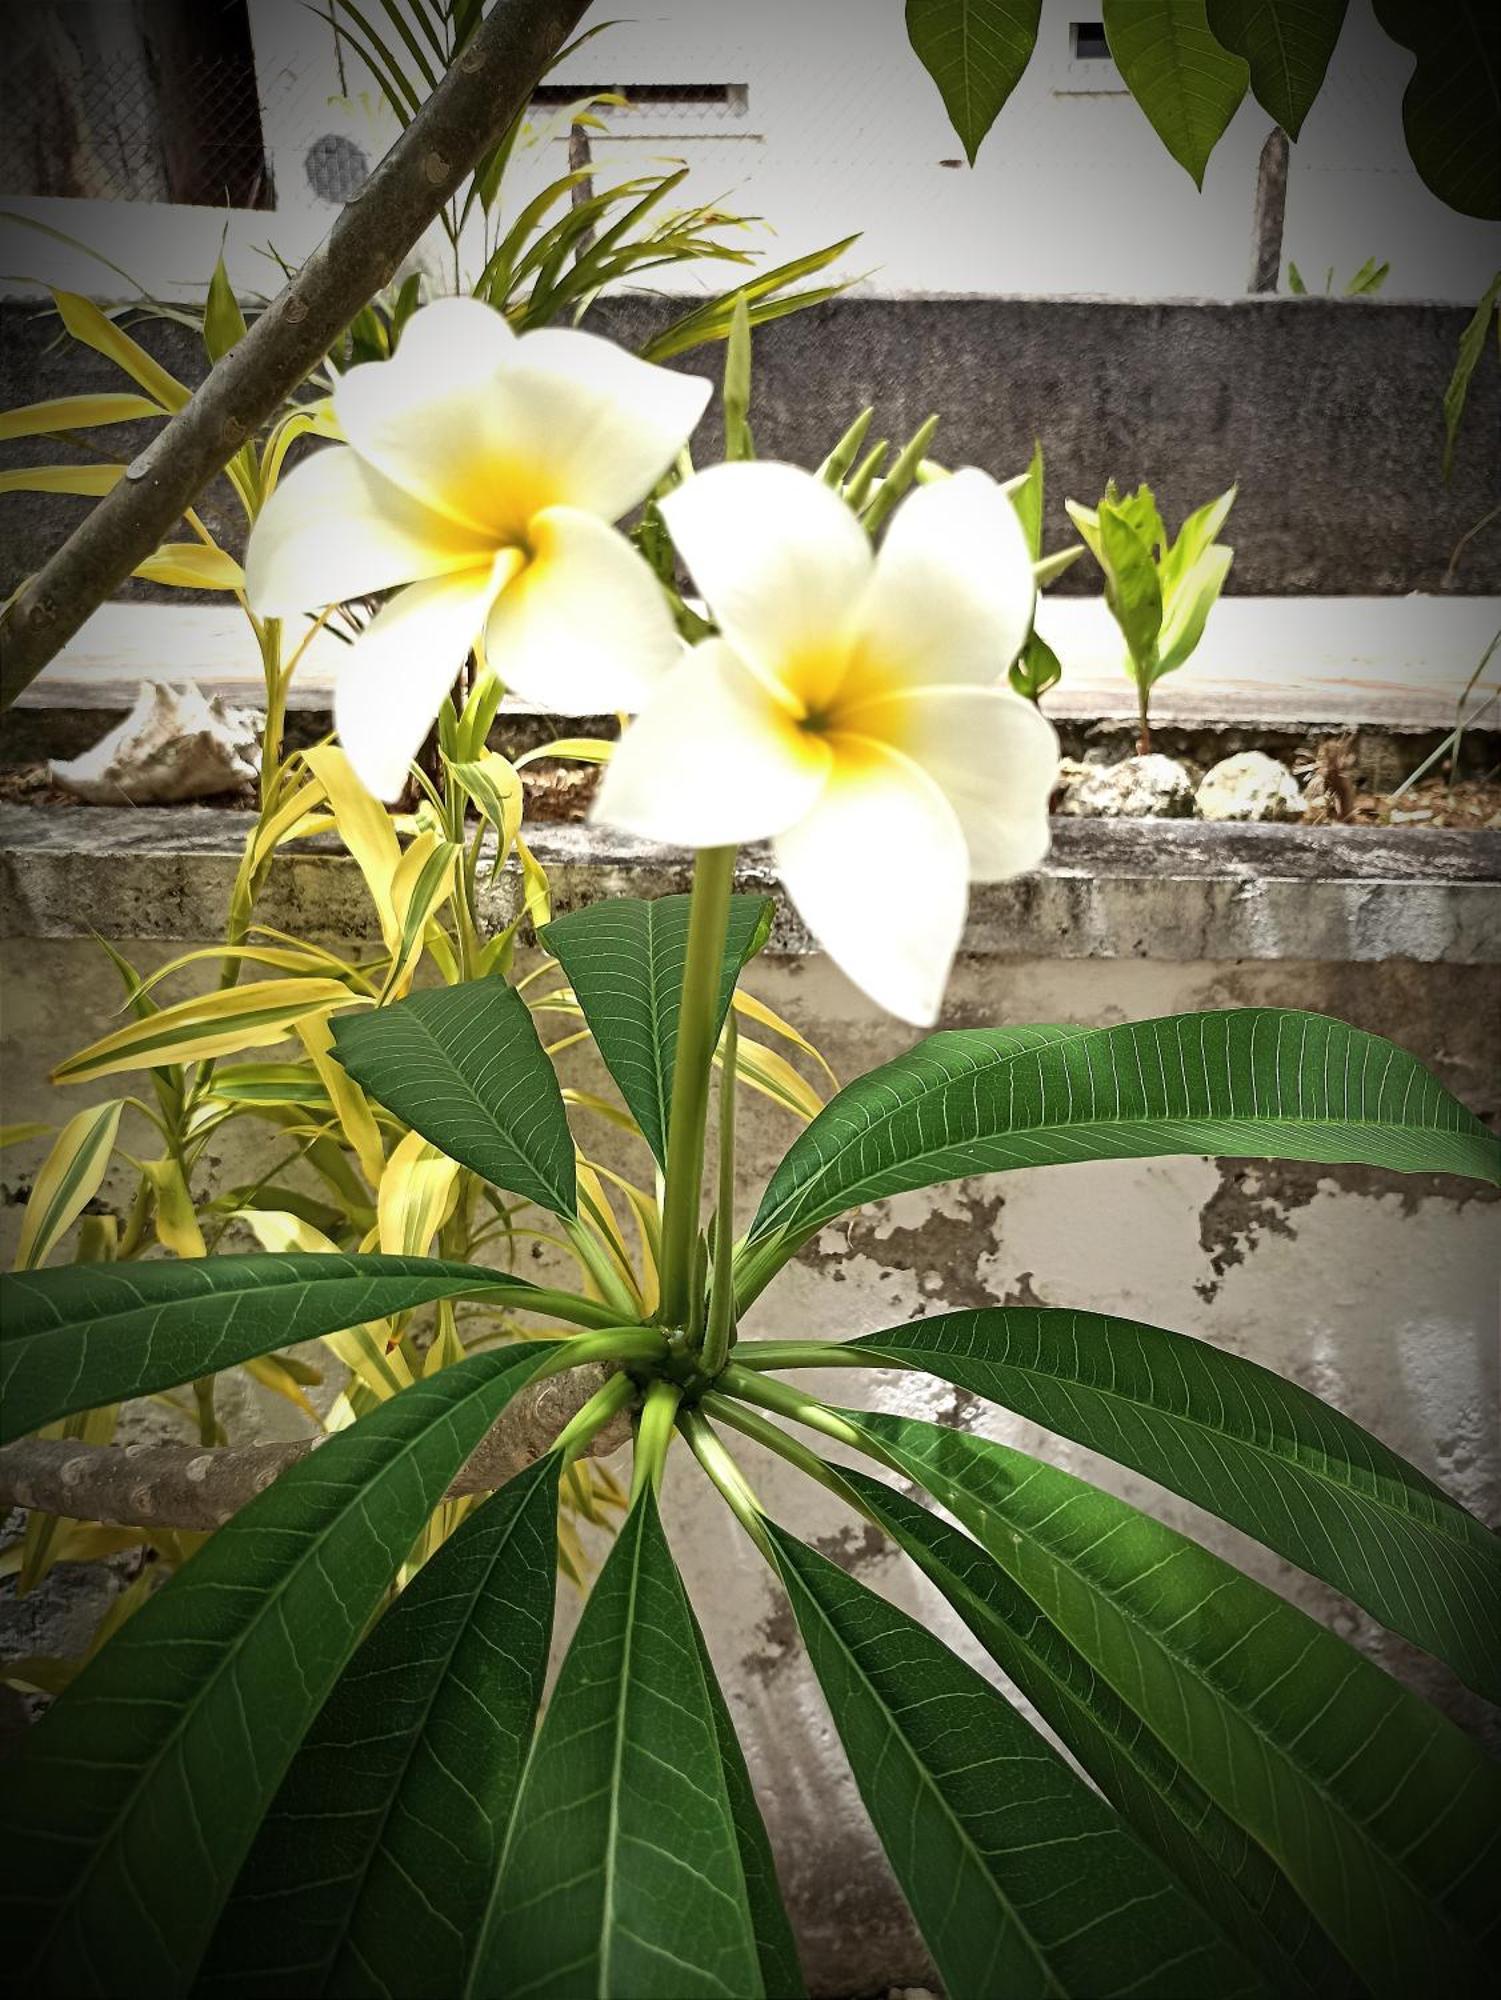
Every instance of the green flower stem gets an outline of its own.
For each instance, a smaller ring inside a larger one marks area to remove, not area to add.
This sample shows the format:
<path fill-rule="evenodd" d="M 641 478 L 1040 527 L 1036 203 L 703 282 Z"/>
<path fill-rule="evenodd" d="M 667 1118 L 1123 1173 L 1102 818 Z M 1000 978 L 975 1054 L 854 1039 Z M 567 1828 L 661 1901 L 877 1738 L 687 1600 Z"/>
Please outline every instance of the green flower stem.
<path fill-rule="evenodd" d="M 735 1106 L 737 1086 L 738 1031 L 732 1006 L 727 1019 L 723 1043 L 718 1136 L 718 1175 L 713 1266 L 708 1322 L 701 1352 L 701 1370 L 712 1379 L 723 1369 L 735 1339 L 733 1264 L 733 1217 L 735 1182 Z"/>
<path fill-rule="evenodd" d="M 602 1308 L 613 1324 L 636 1319 L 640 1310 L 638 1301 L 630 1294 L 603 1247 L 580 1218 L 563 1218 L 563 1225 L 566 1236 L 583 1270 L 599 1288 L 604 1301 Z"/>
<path fill-rule="evenodd" d="M 622 1311 L 619 1307 L 587 1299 L 568 1291 L 537 1288 L 525 1295 L 524 1302 L 507 1301 L 508 1308 L 562 1321 L 591 1331 L 616 1332 L 627 1329 L 635 1333 L 651 1333 L 650 1329 L 643 1328 L 633 1305 Z M 491 1303 L 483 1291 L 456 1295 L 468 1302 L 482 1304 Z M 541 1339 L 547 1335 L 537 1333 L 528 1336 Z M 496 1277 L 503 1281 L 506 1274 L 500 1271 Z"/>
<path fill-rule="evenodd" d="M 659 1493 L 681 1395 L 680 1386 L 660 1378 L 653 1381 L 646 1394 L 638 1420 L 634 1447 L 631 1501 L 635 1502 L 648 1485 Z"/>
<path fill-rule="evenodd" d="M 620 1373 L 612 1376 L 575 1414 L 554 1440 L 552 1449 L 562 1455 L 564 1466 L 569 1466 L 584 1453 L 592 1439 L 618 1414 L 635 1400 L 637 1387 L 628 1374 Z"/>
<path fill-rule="evenodd" d="M 735 848 L 701 849 L 696 858 L 669 1123 L 662 1230 L 662 1287 L 660 1317 L 667 1327 L 686 1328 L 690 1322 L 700 1214 L 704 1145 L 717 1007 L 735 857 Z"/>
<path fill-rule="evenodd" d="M 739 1467 L 707 1420 L 696 1409 L 679 1412 L 678 1427 L 706 1475 L 718 1490 L 763 1555 L 775 1566 L 774 1552 L 762 1523 L 763 1510 Z"/>

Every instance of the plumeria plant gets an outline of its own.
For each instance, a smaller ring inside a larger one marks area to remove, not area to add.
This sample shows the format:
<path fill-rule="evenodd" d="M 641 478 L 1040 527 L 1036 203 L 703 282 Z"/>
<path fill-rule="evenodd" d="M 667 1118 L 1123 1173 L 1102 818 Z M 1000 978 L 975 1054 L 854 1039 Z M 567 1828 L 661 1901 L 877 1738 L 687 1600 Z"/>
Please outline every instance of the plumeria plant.
<path fill-rule="evenodd" d="M 703 1476 L 682 1504 L 726 1503 L 724 1534 L 746 1534 L 785 1591 L 867 1809 L 947 1991 L 957 1996 L 1480 1992 L 1495 1898 L 1487 1887 L 1501 1783 L 1468 1737 L 1355 1649 L 1223 1558 L 1085 1479 L 966 1430 L 826 1402 L 796 1386 L 803 1369 L 914 1370 L 1023 1415 L 1182 1495 L 1338 1590 L 1494 1700 L 1501 1692 L 1501 1566 L 1495 1537 L 1426 1477 L 1309 1391 L 1184 1333 L 1094 1312 L 994 1306 L 818 1342 L 778 1316 L 776 1279 L 819 1230 L 866 1203 L 971 1173 L 1214 1150 L 1501 1179 L 1497 1141 L 1409 1053 L 1332 1019 L 1259 1007 L 1092 1029 L 1049 1025 L 940 1031 L 835 1094 L 791 1144 L 748 1218 L 738 1211 L 735 1103 L 742 977 L 769 936 L 773 899 L 735 892 L 737 847 L 766 837 L 801 921 L 877 1002 L 924 1028 L 937 1016 L 971 881 L 1017 875 L 1042 859 L 1057 752 L 1049 725 L 1006 679 L 1033 623 L 1034 552 L 1012 496 L 980 470 L 908 472 L 850 498 L 850 457 L 819 474 L 749 458 L 743 349 L 732 346 L 736 461 L 690 473 L 681 458 L 702 395 L 580 335 L 515 334 L 464 301 L 415 316 L 396 355 L 340 390 L 338 443 L 290 474 L 251 539 L 249 589 L 268 615 L 400 585 L 352 653 L 338 711 L 352 774 L 391 791 L 468 647 L 542 698 L 636 709 L 604 775 L 599 817 L 695 849 L 692 894 L 593 903 L 538 931 L 654 1165 L 648 1277 L 594 1267 L 575 1291 L 451 1257 L 323 1249 L 39 1269 L 9 1277 L 1 1349 L 6 1439 L 317 1339 L 358 1342 L 423 1306 L 501 1310 L 529 1332 L 465 1344 L 451 1310 L 443 1355 L 283 1470 L 133 1613 L 32 1731 L 5 1788 L 7 1942 L 32 1994 L 793 1995 L 803 1985 L 755 1792 L 658 1501 L 671 1452 Z M 554 1049 L 483 943 L 464 978 L 422 989 L 346 982 L 326 1008 L 320 1074 L 507 1203 L 525 1202 L 573 1238 L 591 1205 Z M 743 1437 L 787 1460 L 902 1547 L 1057 1742 L 1000 1687 L 765 1512 L 734 1452 Z M 547 1698 L 560 1486 L 624 1422 L 634 1454 L 627 1510 Z M 442 728 L 470 754 L 482 743 L 483 683 Z M 650 493 L 636 553 L 611 523 Z"/>

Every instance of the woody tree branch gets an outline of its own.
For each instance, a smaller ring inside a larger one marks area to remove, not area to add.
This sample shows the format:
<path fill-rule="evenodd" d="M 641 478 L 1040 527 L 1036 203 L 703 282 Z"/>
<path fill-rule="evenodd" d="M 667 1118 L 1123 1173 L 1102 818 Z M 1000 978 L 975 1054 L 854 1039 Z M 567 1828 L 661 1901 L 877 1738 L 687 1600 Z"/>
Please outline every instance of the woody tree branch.
<path fill-rule="evenodd" d="M 0 1509 L 18 1506 L 72 1518 L 124 1526 L 194 1531 L 214 1531 L 323 1440 L 311 1437 L 294 1441 L 208 1448 L 178 1444 L 94 1445 L 67 1439 L 27 1438 L 0 1449 Z M 586 1365 L 525 1387 L 511 1400 L 450 1485 L 448 1498 L 494 1490 L 542 1455 L 571 1418 L 605 1382 L 610 1371 L 601 1365 Z M 590 1441 L 588 1452 L 603 1455 L 629 1436 L 629 1419 L 619 1415 Z"/>
<path fill-rule="evenodd" d="M 351 319 L 384 286 L 468 173 L 506 128 L 585 11 L 589 0 L 498 0 L 384 159 L 337 219 L 328 237 L 97 507 L 17 595 L 0 622 L 0 709 L 8 708 L 101 603 L 152 553 L 209 482 L 320 361 Z"/>

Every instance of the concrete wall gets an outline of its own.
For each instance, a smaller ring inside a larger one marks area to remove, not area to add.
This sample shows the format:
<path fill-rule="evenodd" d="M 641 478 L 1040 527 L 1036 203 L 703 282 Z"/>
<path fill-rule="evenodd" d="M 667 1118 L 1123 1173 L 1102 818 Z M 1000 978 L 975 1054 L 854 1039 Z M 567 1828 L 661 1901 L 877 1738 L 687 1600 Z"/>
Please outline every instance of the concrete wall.
<path fill-rule="evenodd" d="M 1237 479 L 1232 594 L 1386 595 L 1451 587 L 1470 594 L 1501 593 L 1501 520 L 1492 519 L 1468 544 L 1451 585 L 1445 579 L 1455 545 L 1494 508 L 1501 420 L 1501 369 L 1489 351 L 1475 372 L 1452 480 L 1443 482 L 1441 399 L 1468 314 L 1462 307 L 1319 299 L 1141 304 L 1025 299 L 887 301 L 850 298 L 777 322 L 756 336 L 753 416 L 759 452 L 815 465 L 865 403 L 877 406 L 877 433 L 902 441 L 933 411 L 943 418 L 933 453 L 947 463 L 975 463 L 1002 477 L 1023 469 L 1038 437 L 1047 456 L 1050 547 L 1074 539 L 1061 506 L 1065 495 L 1095 501 L 1110 476 L 1125 484 L 1151 479 L 1171 524 Z M 118 385 L 119 374 L 102 358 L 59 341 L 55 319 L 12 304 L 0 308 L 0 405 Z M 0 496 L 0 588 L 10 590 L 60 543 L 89 503 L 68 497 Z M 607 298 L 591 323 L 634 345 L 674 310 L 659 301 Z M 139 328 L 141 340 L 190 383 L 206 365 L 194 335 L 158 322 Z M 6 464 L 55 461 L 58 445 L 44 440 L 6 446 Z M 1060 580 L 1062 593 L 1098 594 L 1098 572 L 1086 560 Z M 219 491 L 203 508 L 209 523 L 235 543 L 234 513 Z M 718 456 L 717 413 L 711 408 L 698 435 L 702 463 Z M 688 354 L 682 366 L 718 378 L 721 348 Z M 108 440 L 122 456 L 139 447 L 125 427 Z"/>
<path fill-rule="evenodd" d="M 746 1334 L 806 1337 L 876 1330 L 927 1312 L 998 1302 L 1070 1305 L 1136 1315 L 1253 1357 L 1330 1399 L 1491 1520 L 1501 1511 L 1495 1334 L 1499 1204 L 1483 1190 L 1439 1177 L 1188 1158 L 1006 1174 L 896 1198 L 824 1231 L 758 1307 Z M 1423 834 L 1363 847 L 1365 861 L 1344 868 L 1326 844 L 1321 888 L 1308 836 L 1253 827 L 1192 867 L 1174 853 L 1175 829 L 1135 830 L 1114 871 L 1104 852 L 1057 855 L 1036 893 L 1005 906 L 982 897 L 945 1011 L 949 1024 L 1117 1021 L 1195 1007 L 1276 1004 L 1318 1008 L 1397 1038 L 1483 1114 L 1501 1114 L 1501 1021 L 1495 856 L 1482 844 L 1438 842 L 1423 865 Z M 870 1833 L 781 1596 L 731 1521 L 679 1453 L 667 1477 L 668 1520 L 758 1781 L 815 1991 L 850 1994 L 923 1977 L 924 1962 Z M 113 896 L 126 949 L 147 967 L 177 951 L 220 890 L 214 841 L 202 830 L 172 856 L 147 842 L 95 858 L 92 902 L 78 872 L 27 851 L 13 814 L 3 841 L 5 1118 L 55 1117 L 85 1100 L 45 1086 L 48 1065 L 119 1018 L 116 978 L 79 928 Z M 1476 1730 L 1484 1709 L 1444 1671 L 1311 1580 L 1146 1482 L 943 1387 L 909 1379 L 839 1375 L 827 1393 L 972 1426 L 1094 1478 L 1204 1539 L 1319 1616 Z M 810 1034 L 845 1078 L 893 1055 L 911 1041 L 784 924 L 746 984 Z M 742 1459 L 767 1505 L 873 1586 L 912 1607 L 978 1665 L 975 1647 L 873 1535 L 796 1475 L 747 1446 Z M 559 834 L 542 839 L 562 896 L 677 887 L 681 865 L 628 851 L 605 866 Z M 272 892 L 271 921 L 362 929 L 347 872 L 315 860 Z M 748 1098 L 743 1120 L 741 1218 L 795 1129 L 784 1113 Z M 1237 933 L 1239 957 L 1205 958 L 1200 907 L 1260 907 Z M 0 1160 L 1 1226 L 9 1234 L 40 1147 Z M 211 1172 L 237 1178 L 262 1151 L 217 1153 Z M 78 856 L 88 815 L 64 815 L 63 846 Z M 571 1081 L 603 1084 L 590 1056 L 578 1056 Z M 608 1156 L 610 1132 L 594 1123 L 579 1138 Z M 58 1600 L 78 1631 L 85 1622 L 74 1587 Z M 10 1628 L 10 1651 L 25 1650 L 38 1634 Z M 1109 936 L 1090 926 L 1089 910 L 1111 914 Z M 1074 894 L 1077 934 L 1059 919 Z M 1154 868 L 1142 832 L 1162 837 Z M 284 1405 L 258 1419 L 284 1428 Z"/>

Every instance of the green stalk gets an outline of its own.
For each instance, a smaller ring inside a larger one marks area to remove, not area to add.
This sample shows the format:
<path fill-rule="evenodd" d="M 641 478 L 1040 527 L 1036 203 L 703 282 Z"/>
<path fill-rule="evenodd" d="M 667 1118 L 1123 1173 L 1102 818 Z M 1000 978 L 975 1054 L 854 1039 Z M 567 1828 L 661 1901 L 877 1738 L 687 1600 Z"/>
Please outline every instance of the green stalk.
<path fill-rule="evenodd" d="M 659 1493 L 682 1391 L 678 1385 L 660 1378 L 652 1382 L 646 1394 L 637 1423 L 633 1460 L 633 1474 L 630 1498 L 633 1505 L 648 1485 Z"/>
<path fill-rule="evenodd" d="M 727 1019 L 722 1058 L 718 1142 L 718 1176 L 713 1265 L 708 1321 L 701 1352 L 701 1369 L 712 1380 L 723 1370 L 735 1338 L 733 1263 L 733 1215 L 735 1184 L 735 1104 L 736 1100 L 738 1032 L 733 1006 Z"/>
<path fill-rule="evenodd" d="M 798 1341 L 754 1340 L 740 1346 L 736 1360 L 741 1367 L 756 1370 L 779 1370 L 819 1367 L 897 1368 L 908 1365 L 881 1357 L 849 1343 L 817 1340 Z"/>
<path fill-rule="evenodd" d="M 565 1337 L 558 1351 L 539 1368 L 531 1380 L 540 1381 L 584 1365 L 600 1361 L 621 1363 L 657 1360 L 665 1351 L 665 1342 L 659 1330 L 638 1326 L 614 1326 L 592 1333 Z"/>
<path fill-rule="evenodd" d="M 637 1393 L 635 1384 L 627 1374 L 619 1373 L 612 1376 L 574 1415 L 559 1433 L 552 1446 L 553 1451 L 561 1454 L 566 1468 L 583 1454 L 592 1440 L 610 1421 L 633 1401 Z"/>
<path fill-rule="evenodd" d="M 710 1392 L 701 1399 L 700 1407 L 705 1415 L 723 1423 L 782 1458 L 829 1491 L 867 1519 L 879 1525 L 873 1513 L 833 1467 L 800 1441 L 757 1412 L 715 1392 Z"/>
<path fill-rule="evenodd" d="M 660 1318 L 669 1328 L 686 1328 L 690 1322 L 702 1186 L 704 1142 L 717 1009 L 735 856 L 734 847 L 700 850 L 696 859 L 669 1124 L 662 1230 L 662 1288 Z"/>
<path fill-rule="evenodd" d="M 774 1551 L 762 1523 L 763 1510 L 740 1469 L 711 1426 L 696 1409 L 679 1412 L 678 1427 L 706 1475 L 718 1490 L 763 1555 L 775 1567 Z"/>
<path fill-rule="evenodd" d="M 901 1470 L 878 1445 L 822 1402 L 786 1385 L 732 1363 L 720 1378 L 721 1387 L 730 1394 L 788 1417 L 876 1460 L 891 1470 Z"/>

